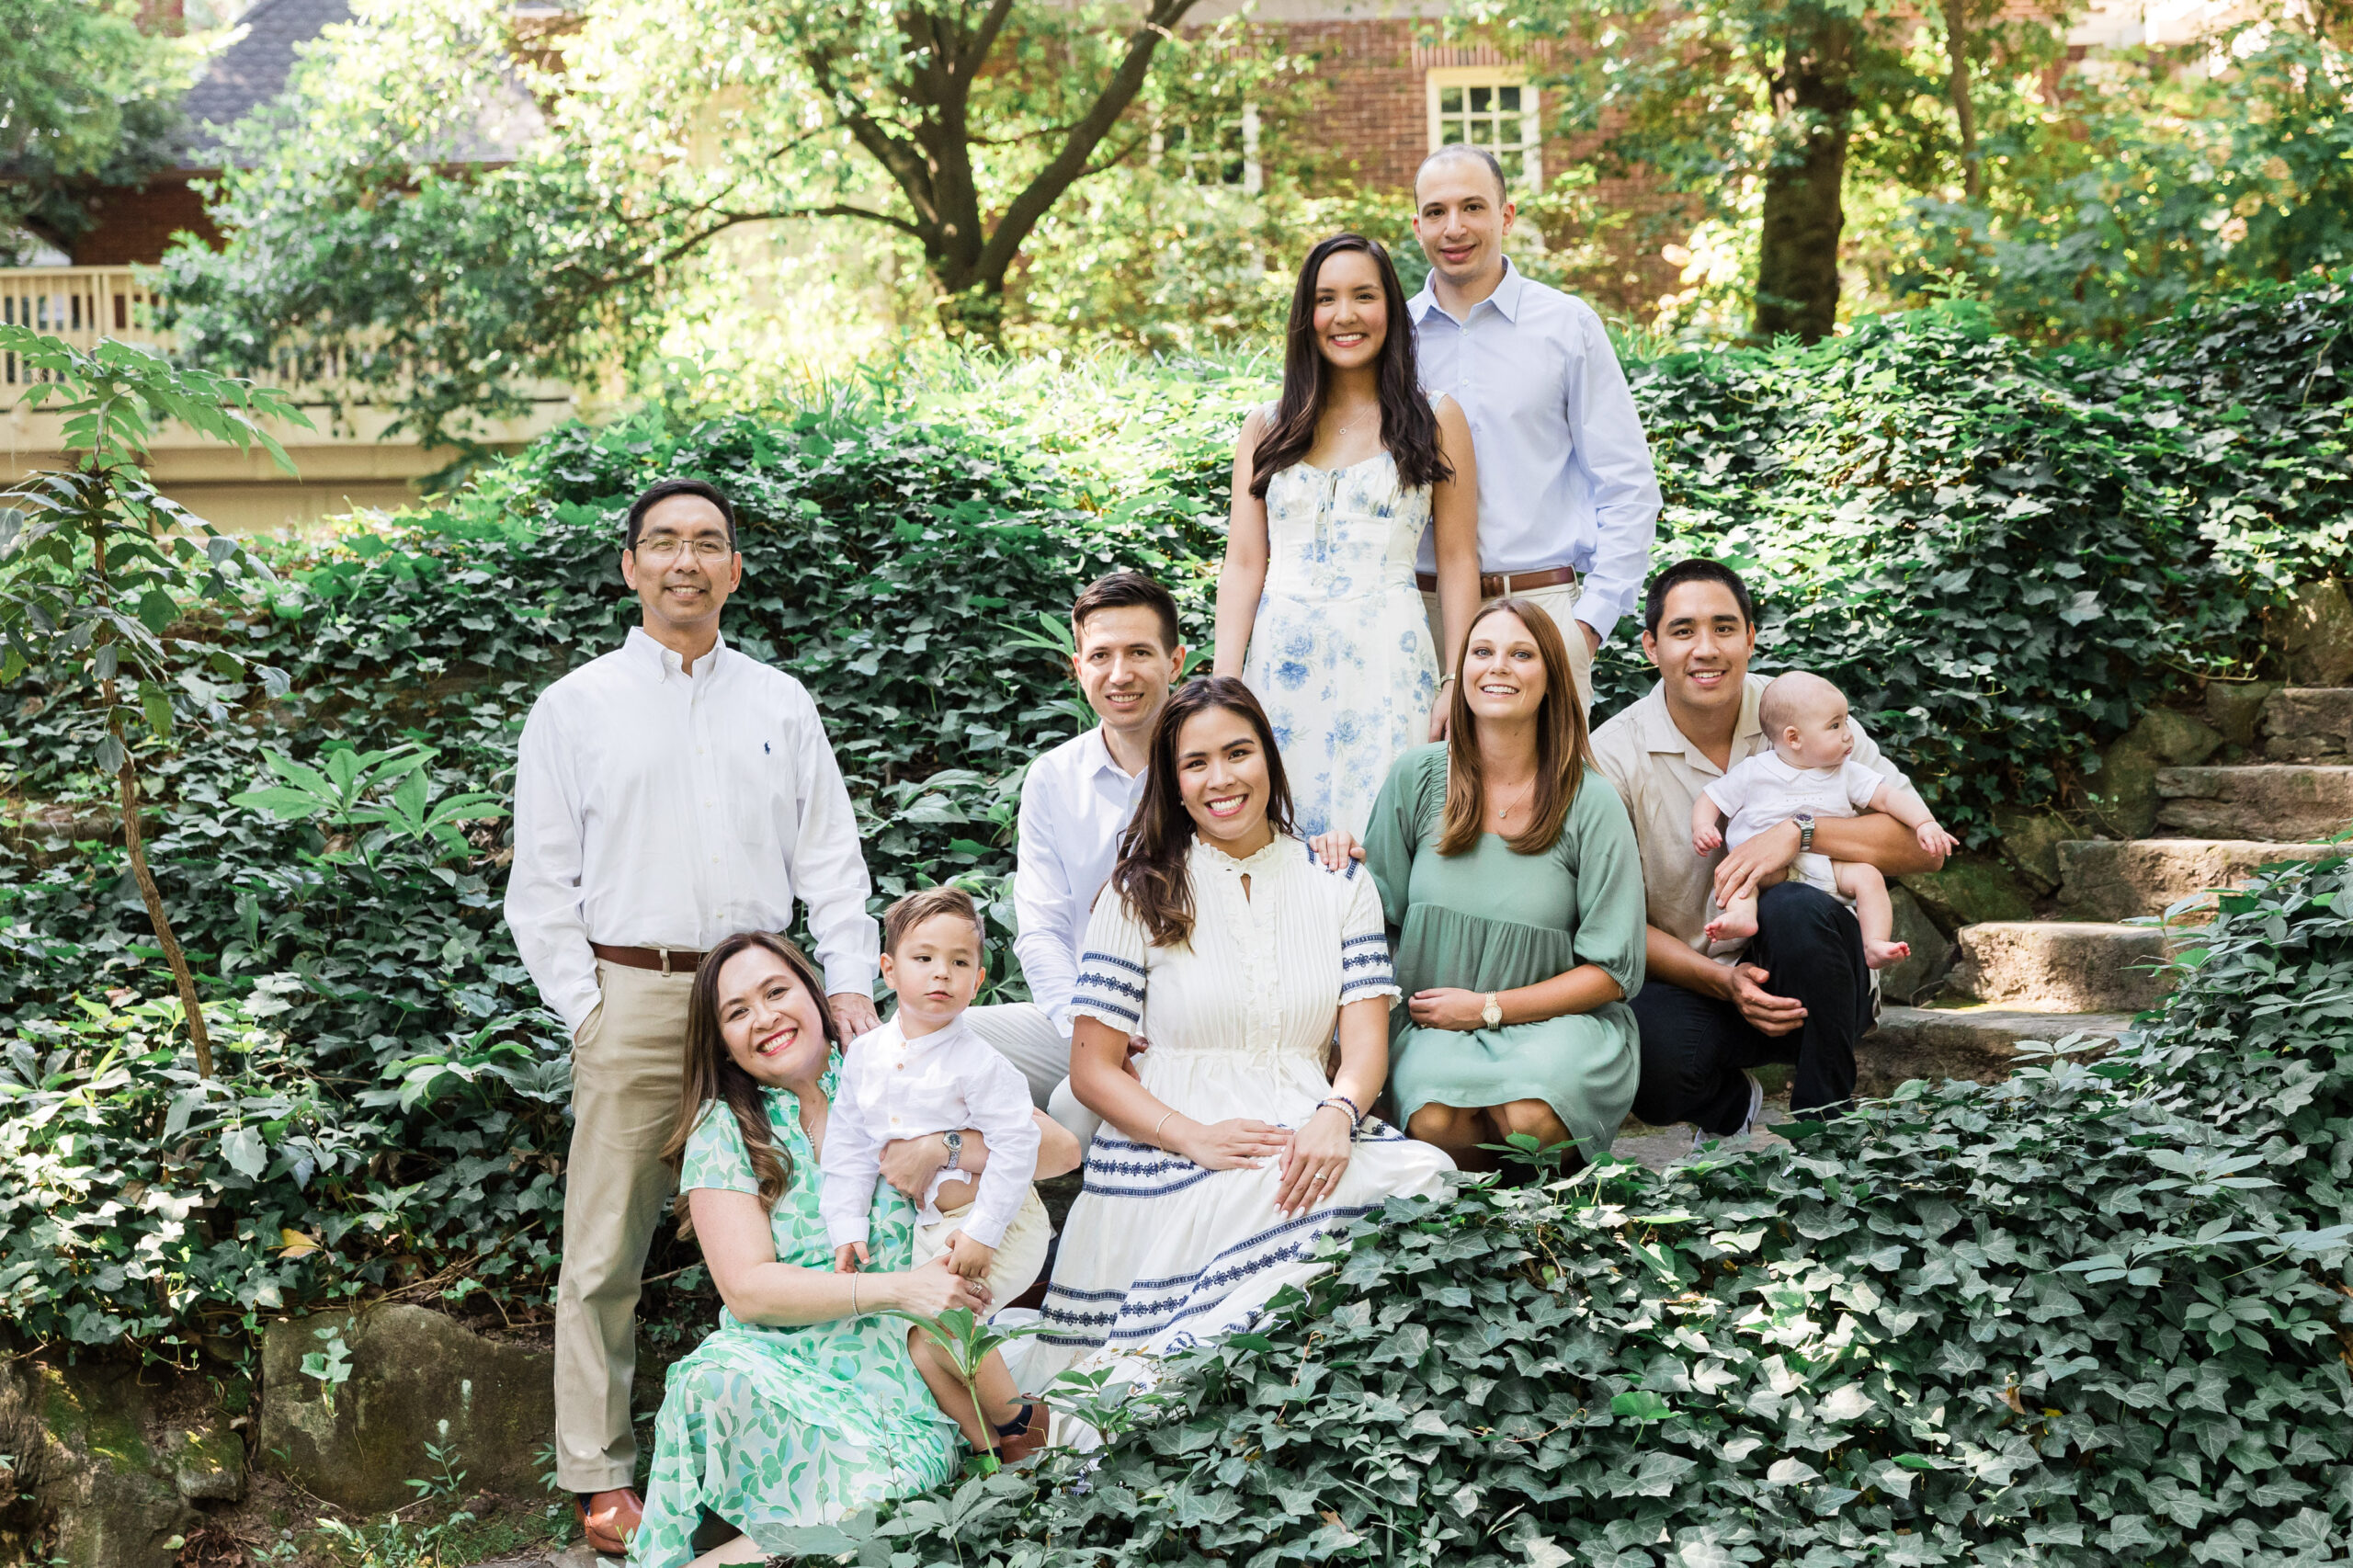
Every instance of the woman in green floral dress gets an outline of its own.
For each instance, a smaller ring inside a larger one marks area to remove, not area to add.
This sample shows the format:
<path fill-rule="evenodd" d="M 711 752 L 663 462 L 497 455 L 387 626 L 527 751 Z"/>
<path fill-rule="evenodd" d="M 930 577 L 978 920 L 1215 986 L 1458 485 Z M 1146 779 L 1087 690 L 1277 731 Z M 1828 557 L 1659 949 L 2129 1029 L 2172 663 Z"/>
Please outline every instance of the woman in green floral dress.
<path fill-rule="evenodd" d="M 782 1548 L 777 1531 L 833 1521 L 858 1508 L 940 1484 L 959 1471 L 958 1430 L 934 1401 L 908 1354 L 904 1320 L 881 1314 L 896 1307 L 930 1316 L 956 1307 L 988 1310 L 984 1284 L 961 1280 L 941 1262 L 909 1271 L 914 1210 L 901 1193 L 881 1185 L 873 1209 L 873 1272 L 836 1275 L 819 1210 L 821 1149 L 840 1057 L 819 975 L 796 948 L 763 932 L 728 937 L 705 959 L 689 1002 L 683 1113 L 669 1153 L 680 1162 L 679 1213 L 697 1236 L 725 1306 L 717 1329 L 668 1373 L 643 1516 L 628 1557 L 634 1568 L 763 1560 Z M 745 1533 L 699 1559 L 689 1544 L 705 1509 Z M 970 1133 L 962 1164 L 975 1165 Z"/>

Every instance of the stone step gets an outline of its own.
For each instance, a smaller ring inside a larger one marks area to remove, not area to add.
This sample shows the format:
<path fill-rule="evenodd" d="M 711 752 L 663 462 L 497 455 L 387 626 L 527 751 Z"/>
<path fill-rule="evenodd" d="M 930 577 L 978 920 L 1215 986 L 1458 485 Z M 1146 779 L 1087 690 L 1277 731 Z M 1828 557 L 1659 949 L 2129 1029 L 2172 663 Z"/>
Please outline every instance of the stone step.
<path fill-rule="evenodd" d="M 2274 692 L 2263 706 L 2262 716 L 2266 756 L 2274 762 L 2344 762 L 2353 756 L 2353 687 L 2288 687 Z"/>
<path fill-rule="evenodd" d="M 1882 1006 L 1878 1027 L 1858 1042 L 1858 1094 L 1883 1097 L 1907 1080 L 1956 1078 L 1984 1083 L 2000 1082 L 2010 1074 L 2019 1044 L 2028 1041 L 2052 1042 L 2080 1032 L 2112 1040 L 2131 1025 L 2131 1015 L 2111 1012 L 2058 1013 L 1990 1007 L 1929 1008 Z"/>
<path fill-rule="evenodd" d="M 2265 864 L 2324 858 L 2333 851 L 2325 845 L 2184 838 L 2170 839 L 2063 841 L 2055 846 L 2062 884 L 2056 897 L 2058 914 L 2068 919 L 2113 922 L 2162 914 L 2185 900 L 2200 899 L 2200 908 L 2211 908 L 2213 891 L 2243 885 Z"/>
<path fill-rule="evenodd" d="M 2157 825 L 2175 837 L 2209 837 L 2236 841 L 2313 842 L 2327 839 L 2353 824 L 2353 766 L 2260 765 L 2256 766 L 2167 767 L 2156 771 Z"/>
<path fill-rule="evenodd" d="M 2170 987 L 2170 979 L 2155 970 L 2166 955 L 2167 933 L 2157 926 L 2070 921 L 1980 922 L 1957 932 L 1960 954 L 1947 983 L 1949 993 L 1981 1003 L 2029 1012 L 2069 1013 L 2135 1012 L 2154 1006 Z"/>

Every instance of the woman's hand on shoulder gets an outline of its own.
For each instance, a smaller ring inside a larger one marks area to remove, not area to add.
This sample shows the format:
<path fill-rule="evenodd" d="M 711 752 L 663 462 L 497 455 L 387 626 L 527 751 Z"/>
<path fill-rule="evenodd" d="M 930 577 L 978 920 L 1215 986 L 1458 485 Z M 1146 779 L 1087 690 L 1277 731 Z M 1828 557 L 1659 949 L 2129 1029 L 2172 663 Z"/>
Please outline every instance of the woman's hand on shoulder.
<path fill-rule="evenodd" d="M 1351 860 L 1363 860 L 1365 851 L 1362 844 L 1344 829 L 1332 829 L 1312 836 L 1308 843 L 1326 871 L 1337 871 L 1345 869 Z"/>
<path fill-rule="evenodd" d="M 1194 1124 L 1175 1150 L 1210 1171 L 1263 1167 L 1267 1159 L 1282 1156 L 1293 1136 L 1287 1129 L 1250 1119 L 1233 1119 L 1211 1124 Z"/>
<path fill-rule="evenodd" d="M 991 1306 L 991 1294 L 984 1279 L 965 1279 L 949 1267 L 949 1255 L 944 1253 L 929 1262 L 896 1277 L 893 1307 L 920 1317 L 935 1318 L 950 1310 L 963 1309 L 984 1314 Z"/>
<path fill-rule="evenodd" d="M 1466 1031 L 1482 1027 L 1485 1000 L 1484 994 L 1452 988 L 1435 988 L 1415 993 L 1407 1000 L 1408 1011 L 1414 1024 L 1418 1028 Z"/>

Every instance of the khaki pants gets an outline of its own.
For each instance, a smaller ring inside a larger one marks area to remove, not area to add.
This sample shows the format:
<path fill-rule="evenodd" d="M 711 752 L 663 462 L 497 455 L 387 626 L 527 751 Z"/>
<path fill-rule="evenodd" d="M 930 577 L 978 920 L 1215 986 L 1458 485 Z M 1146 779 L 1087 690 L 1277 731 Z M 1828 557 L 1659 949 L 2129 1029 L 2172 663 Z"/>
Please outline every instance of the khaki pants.
<path fill-rule="evenodd" d="M 1581 583 L 1569 584 L 1517 591 L 1512 597 L 1526 599 L 1546 611 L 1555 622 L 1564 641 L 1578 697 L 1588 716 L 1593 699 L 1592 651 L 1580 623 L 1573 616 L 1581 593 Z M 1442 673 L 1447 665 L 1439 599 L 1435 593 L 1422 593 L 1434 648 L 1440 649 L 1439 663 Z"/>
<path fill-rule="evenodd" d="M 1053 1233 L 1051 1220 L 1033 1186 L 996 1249 L 987 1278 L 994 1309 L 1003 1309 L 1029 1289 L 1041 1275 Z M 972 1204 L 968 1202 L 943 1212 L 938 1221 L 915 1229 L 912 1265 L 919 1267 L 943 1254 L 970 1214 Z"/>
<path fill-rule="evenodd" d="M 1062 1036 L 1050 1017 L 1034 1003 L 1021 1002 L 972 1007 L 966 1016 L 977 1034 L 1024 1074 L 1035 1104 L 1074 1134 L 1084 1150 L 1100 1125 L 1100 1119 L 1077 1101 L 1069 1085 L 1072 1042 Z"/>
<path fill-rule="evenodd" d="M 598 962 L 601 1002 L 574 1041 L 572 1101 L 574 1127 L 567 1164 L 562 1255 L 555 1318 L 555 1409 L 558 1483 L 567 1492 L 594 1493 L 632 1485 L 636 1456 L 631 1410 L 636 1311 L 649 1244 L 672 1188 L 672 1176 L 659 1156 L 678 1116 L 682 1090 L 683 1040 L 692 971 L 671 975 Z"/>

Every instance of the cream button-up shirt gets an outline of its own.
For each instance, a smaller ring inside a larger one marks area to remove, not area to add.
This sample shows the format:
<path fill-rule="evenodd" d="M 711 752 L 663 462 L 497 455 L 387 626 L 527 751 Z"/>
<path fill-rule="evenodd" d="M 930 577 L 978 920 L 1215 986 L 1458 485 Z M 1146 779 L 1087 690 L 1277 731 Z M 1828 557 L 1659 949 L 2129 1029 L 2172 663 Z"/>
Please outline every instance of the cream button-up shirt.
<path fill-rule="evenodd" d="M 1703 927 L 1715 913 L 1711 878 L 1725 851 L 1701 856 L 1692 849 L 1690 825 L 1695 802 L 1710 784 L 1725 774 L 1675 725 L 1660 686 L 1655 684 L 1650 692 L 1600 726 L 1591 737 L 1597 767 L 1615 786 L 1631 815 L 1640 848 L 1649 924 L 1705 954 L 1711 947 Z M 1753 673 L 1746 676 L 1730 756 L 1733 765 L 1771 750 L 1757 715 L 1758 700 L 1770 677 Z M 1902 786 L 1905 778 L 1857 724 L 1851 724 L 1855 742 L 1850 760 Z M 1711 954 L 1718 962 L 1734 962 L 1737 949 Z"/>
<path fill-rule="evenodd" d="M 545 1001 L 575 1036 L 601 998 L 592 943 L 705 950 L 736 931 L 790 929 L 795 898 L 803 903 L 829 993 L 869 993 L 878 960 L 878 927 L 865 907 L 870 890 L 850 799 L 811 696 L 796 679 L 719 642 L 688 674 L 678 655 L 634 627 L 621 647 L 574 670 L 542 692 L 530 711 L 518 747 L 511 871 L 504 909 L 521 957 Z"/>

